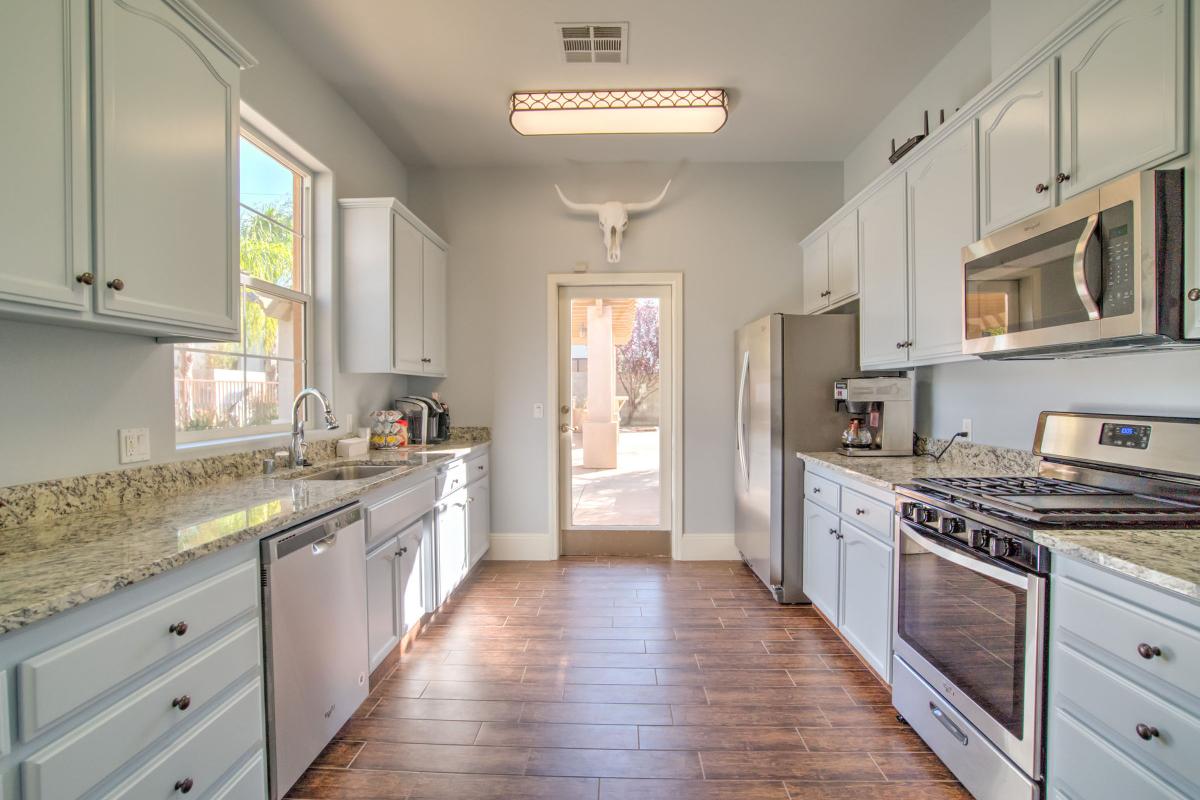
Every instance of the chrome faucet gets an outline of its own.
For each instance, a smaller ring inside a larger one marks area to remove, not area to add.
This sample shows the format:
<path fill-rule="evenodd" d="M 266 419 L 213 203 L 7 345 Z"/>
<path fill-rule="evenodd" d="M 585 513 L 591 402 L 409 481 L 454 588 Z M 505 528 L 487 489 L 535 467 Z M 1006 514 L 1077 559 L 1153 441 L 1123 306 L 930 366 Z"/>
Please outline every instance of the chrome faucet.
<path fill-rule="evenodd" d="M 297 395 L 294 402 L 292 412 L 292 436 L 289 450 L 292 467 L 303 467 L 312 464 L 305 457 L 304 453 L 305 445 L 303 424 L 305 420 L 305 399 L 310 396 L 316 397 L 322 403 L 326 428 L 331 430 L 338 428 L 338 422 L 332 412 L 331 404 L 327 396 L 316 388 L 309 387 L 301 390 Z"/>

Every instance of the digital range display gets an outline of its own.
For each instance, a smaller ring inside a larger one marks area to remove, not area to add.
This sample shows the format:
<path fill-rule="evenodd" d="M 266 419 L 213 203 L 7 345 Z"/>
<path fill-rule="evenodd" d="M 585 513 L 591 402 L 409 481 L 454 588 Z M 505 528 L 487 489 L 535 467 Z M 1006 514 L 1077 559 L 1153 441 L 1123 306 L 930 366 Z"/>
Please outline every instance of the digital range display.
<path fill-rule="evenodd" d="M 1113 423 L 1105 423 L 1102 427 L 1100 445 L 1141 449 L 1147 449 L 1149 444 L 1151 429 L 1150 425 L 1133 425 Z"/>

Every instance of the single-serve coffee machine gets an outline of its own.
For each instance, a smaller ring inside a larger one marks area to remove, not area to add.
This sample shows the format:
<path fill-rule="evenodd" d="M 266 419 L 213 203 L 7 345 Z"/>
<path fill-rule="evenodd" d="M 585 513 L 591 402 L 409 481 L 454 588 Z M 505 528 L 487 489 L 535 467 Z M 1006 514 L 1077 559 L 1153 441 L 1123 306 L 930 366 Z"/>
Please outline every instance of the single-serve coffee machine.
<path fill-rule="evenodd" d="M 871 377 L 842 379 L 834 383 L 835 407 L 846 412 L 849 420 L 837 452 L 850 456 L 913 456 L 914 413 L 913 384 L 911 377 Z"/>

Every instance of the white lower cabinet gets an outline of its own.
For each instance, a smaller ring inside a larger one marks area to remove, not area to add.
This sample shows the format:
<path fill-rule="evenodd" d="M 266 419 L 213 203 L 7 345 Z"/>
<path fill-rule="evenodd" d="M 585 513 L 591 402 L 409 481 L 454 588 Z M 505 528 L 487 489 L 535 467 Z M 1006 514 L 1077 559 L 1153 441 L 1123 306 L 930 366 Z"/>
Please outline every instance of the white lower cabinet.
<path fill-rule="evenodd" d="M 400 605 L 400 632 L 401 638 L 422 622 L 426 614 L 433 610 L 431 599 L 432 571 L 430 567 L 432 560 L 429 555 L 431 538 L 426 530 L 430 524 L 427 519 L 420 524 L 410 527 L 407 533 L 398 538 L 398 558 Z"/>
<path fill-rule="evenodd" d="M 468 490 L 464 487 L 453 492 L 440 503 L 436 511 L 435 526 L 436 535 L 437 591 L 436 603 L 439 607 L 451 594 L 468 571 L 468 546 L 467 542 L 468 528 Z"/>
<path fill-rule="evenodd" d="M 399 546 L 397 537 L 393 537 L 366 555 L 366 575 L 368 631 L 369 669 L 374 670 L 400 641 L 401 597 L 397 564 Z"/>
<path fill-rule="evenodd" d="M 1133 797 L 1178 800 L 1200 797 L 1200 673 L 1195 666 L 1200 655 L 1200 603 L 1056 553 L 1052 563 L 1048 659 L 1047 788 L 1050 799 L 1124 800 Z"/>
<path fill-rule="evenodd" d="M 893 543 L 892 533 L 894 500 L 892 493 L 858 483 L 843 475 L 816 473 L 810 465 L 805 471 L 804 534 L 804 591 L 812 602 L 839 631 L 864 661 L 886 680 L 890 680 L 891 662 Z"/>
<path fill-rule="evenodd" d="M 490 478 L 485 477 L 468 485 L 468 537 L 470 552 L 470 563 L 473 567 L 486 553 L 490 546 L 491 519 Z"/>
<path fill-rule="evenodd" d="M 0 684 L 16 679 L 16 723 L 10 723 L 20 734 L 7 754 L 0 754 L 0 789 L 7 800 L 76 800 L 84 797 L 126 800 L 183 795 L 231 800 L 262 800 L 266 797 L 262 665 L 257 543 L 249 543 L 212 555 L 40 623 L 4 635 L 0 655 Z"/>

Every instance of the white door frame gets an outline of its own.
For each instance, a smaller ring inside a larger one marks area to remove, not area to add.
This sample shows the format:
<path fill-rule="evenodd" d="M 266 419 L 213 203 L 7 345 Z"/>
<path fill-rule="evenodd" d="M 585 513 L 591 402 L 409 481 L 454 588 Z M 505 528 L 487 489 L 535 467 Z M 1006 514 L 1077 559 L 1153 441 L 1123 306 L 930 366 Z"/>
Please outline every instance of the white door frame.
<path fill-rule="evenodd" d="M 672 464 L 669 487 L 671 511 L 671 555 L 674 560 L 682 557 L 683 507 L 683 426 L 682 389 L 684 381 L 683 364 L 683 274 L 676 272 L 659 273 L 583 273 L 549 274 L 547 281 L 547 382 L 551 400 L 549 412 L 545 416 L 549 485 L 549 546 L 553 549 L 547 556 L 554 561 L 561 553 L 559 431 L 559 407 L 564 401 L 559 396 L 559 289 L 567 287 L 655 286 L 671 288 L 671 370 L 674 383 L 671 402 L 672 426 L 670 448 Z"/>

